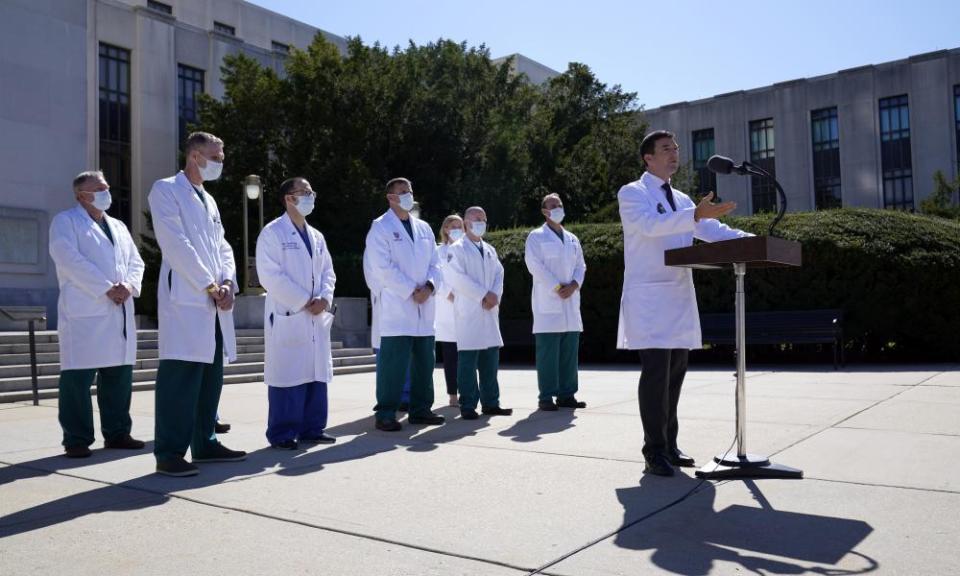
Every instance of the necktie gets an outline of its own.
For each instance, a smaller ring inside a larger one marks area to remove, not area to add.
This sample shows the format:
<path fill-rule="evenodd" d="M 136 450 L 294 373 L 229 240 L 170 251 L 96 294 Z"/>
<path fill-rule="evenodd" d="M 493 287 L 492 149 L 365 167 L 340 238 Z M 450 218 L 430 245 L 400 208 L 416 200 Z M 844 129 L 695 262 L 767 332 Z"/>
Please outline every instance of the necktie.
<path fill-rule="evenodd" d="M 669 183 L 665 183 L 661 186 L 664 191 L 668 202 L 674 212 L 676 211 L 676 207 L 673 193 L 671 187 Z"/>

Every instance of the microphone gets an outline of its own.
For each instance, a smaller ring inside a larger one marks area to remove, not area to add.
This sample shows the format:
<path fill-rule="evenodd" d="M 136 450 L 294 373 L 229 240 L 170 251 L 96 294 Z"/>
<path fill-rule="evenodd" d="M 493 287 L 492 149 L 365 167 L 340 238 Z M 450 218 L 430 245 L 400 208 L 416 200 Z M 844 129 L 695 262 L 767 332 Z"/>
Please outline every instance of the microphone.
<path fill-rule="evenodd" d="M 746 163 L 736 165 L 732 159 L 719 155 L 715 155 L 710 157 L 707 163 L 707 168 L 713 172 L 719 174 L 730 174 L 732 171 L 739 175 L 743 175 L 751 173 Z"/>

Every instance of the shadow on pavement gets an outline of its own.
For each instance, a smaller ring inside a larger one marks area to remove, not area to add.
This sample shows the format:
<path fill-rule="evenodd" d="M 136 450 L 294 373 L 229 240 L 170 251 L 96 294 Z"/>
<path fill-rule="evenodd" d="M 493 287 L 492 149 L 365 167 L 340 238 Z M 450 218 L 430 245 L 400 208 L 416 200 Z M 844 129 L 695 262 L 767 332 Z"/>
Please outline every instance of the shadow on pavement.
<path fill-rule="evenodd" d="M 697 491 L 668 514 L 652 516 L 622 530 L 616 535 L 614 543 L 621 548 L 653 551 L 650 561 L 660 568 L 675 574 L 704 575 L 712 573 L 717 561 L 739 564 L 744 571 L 756 574 L 819 574 L 842 575 L 862 574 L 878 570 L 877 561 L 853 550 L 874 530 L 869 524 L 860 520 L 822 516 L 775 510 L 754 482 L 747 480 L 747 484 L 759 506 L 732 505 L 722 510 L 714 511 L 715 485 L 705 481 Z M 668 479 L 644 475 L 639 486 L 617 489 L 617 498 L 624 507 L 624 526 L 657 509 L 651 502 L 662 501 L 662 491 L 670 484 L 681 483 L 681 490 L 693 489 L 701 481 L 682 474 Z M 862 568 L 850 570 L 827 567 L 835 565 L 851 554 L 862 558 Z M 789 562 L 784 558 L 821 566 Z M 780 557 L 773 560 L 764 555 Z"/>

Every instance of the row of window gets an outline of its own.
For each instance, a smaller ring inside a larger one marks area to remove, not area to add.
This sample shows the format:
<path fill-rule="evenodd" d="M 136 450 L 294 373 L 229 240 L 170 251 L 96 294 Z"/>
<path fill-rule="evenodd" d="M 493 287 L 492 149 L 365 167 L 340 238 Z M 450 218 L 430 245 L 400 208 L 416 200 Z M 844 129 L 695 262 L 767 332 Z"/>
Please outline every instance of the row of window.
<path fill-rule="evenodd" d="M 908 95 L 879 99 L 881 165 L 883 188 L 883 204 L 885 208 L 914 210 L 909 109 Z M 835 208 L 842 206 L 839 126 L 837 108 L 832 107 L 811 111 L 811 125 L 815 209 Z M 775 175 L 775 135 L 773 118 L 749 121 L 749 143 L 750 161 Z M 714 153 L 714 129 L 692 131 L 693 167 L 698 176 L 698 192 L 701 196 L 716 188 L 716 176 L 706 168 L 707 161 Z M 776 207 L 776 191 L 774 185 L 766 179 L 751 177 L 751 193 L 753 212 L 775 211 Z M 960 172 L 960 84 L 954 87 L 958 174 Z"/>
<path fill-rule="evenodd" d="M 99 121 L 100 166 L 110 184 L 114 200 L 108 213 L 130 225 L 131 223 L 131 94 L 130 51 L 106 44 L 99 44 Z M 179 63 L 177 96 L 178 108 L 178 130 L 179 142 L 183 142 L 187 135 L 188 125 L 198 123 L 198 95 L 204 92 L 204 71 Z"/>
<path fill-rule="evenodd" d="M 168 15 L 173 15 L 173 9 L 172 5 L 154 0 L 148 0 L 147 7 L 154 11 Z M 213 22 L 213 30 L 218 33 L 229 36 L 236 36 L 236 27 L 217 21 Z M 285 53 L 289 53 L 290 46 L 281 42 L 273 41 L 271 46 L 274 51 Z"/>

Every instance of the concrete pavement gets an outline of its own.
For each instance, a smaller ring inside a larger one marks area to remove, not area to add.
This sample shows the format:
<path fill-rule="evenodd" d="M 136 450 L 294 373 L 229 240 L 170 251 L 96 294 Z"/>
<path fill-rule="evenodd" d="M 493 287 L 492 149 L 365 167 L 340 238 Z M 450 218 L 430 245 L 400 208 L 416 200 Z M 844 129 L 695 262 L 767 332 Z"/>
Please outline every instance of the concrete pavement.
<path fill-rule="evenodd" d="M 221 410 L 234 429 L 220 440 L 252 454 L 246 462 L 201 465 L 200 476 L 178 479 L 155 476 L 152 454 L 104 451 L 99 437 L 93 457 L 82 461 L 62 458 L 55 400 L 0 406 L 0 574 L 150 574 L 515 575 L 537 573 L 564 575 L 651 574 L 955 574 L 960 558 L 960 365 L 752 370 L 748 372 L 748 449 L 805 471 L 805 480 L 700 481 L 687 469 L 675 478 L 642 477 L 641 431 L 636 402 L 637 371 L 628 366 L 582 369 L 580 398 L 590 404 L 586 410 L 537 413 L 535 372 L 506 366 L 501 372 L 502 404 L 516 409 L 513 416 L 464 421 L 445 402 L 442 371 L 435 372 L 437 411 L 449 418 L 441 427 L 406 426 L 397 434 L 373 430 L 373 374 L 337 376 L 330 387 L 330 432 L 338 444 L 290 452 L 270 449 L 265 442 L 266 392 L 261 383 L 225 386 Z M 732 368 L 691 370 L 680 405 L 681 446 L 702 464 L 732 444 L 734 411 Z M 134 436 L 148 441 L 153 435 L 153 393 L 137 392 L 133 401 Z"/>

